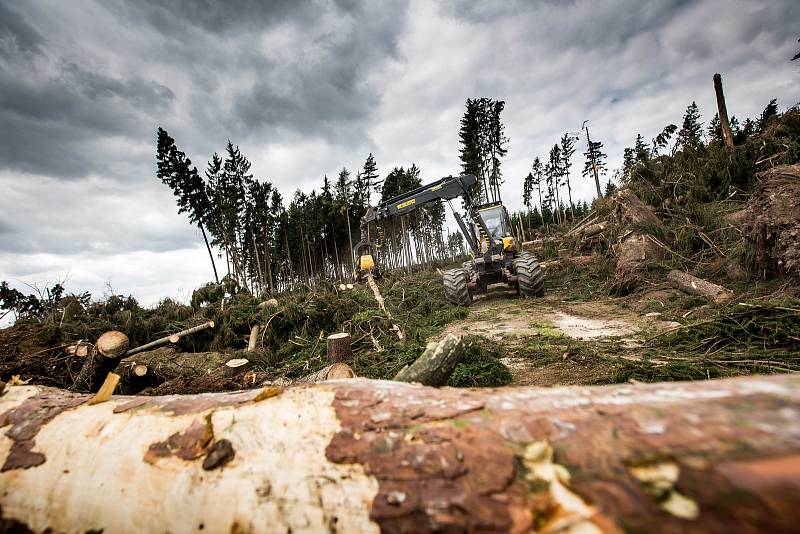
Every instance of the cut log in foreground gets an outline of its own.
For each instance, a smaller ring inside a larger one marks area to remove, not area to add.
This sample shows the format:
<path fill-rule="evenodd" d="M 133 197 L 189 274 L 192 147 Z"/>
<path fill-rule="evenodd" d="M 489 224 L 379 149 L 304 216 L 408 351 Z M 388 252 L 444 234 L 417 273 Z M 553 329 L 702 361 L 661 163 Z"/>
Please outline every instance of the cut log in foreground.
<path fill-rule="evenodd" d="M 139 532 L 147 531 L 266 532 L 282 531 L 403 532 L 451 531 L 518 532 L 534 530 L 677 532 L 792 531 L 800 520 L 800 388 L 796 377 L 786 375 L 679 383 L 570 388 L 437 389 L 394 382 L 355 380 L 239 392 L 167 397 L 118 397 L 94 406 L 87 405 L 88 396 L 38 386 L 15 386 L 0 397 L 0 481 L 3 530 Z"/>
<path fill-rule="evenodd" d="M 450 333 L 440 342 L 429 342 L 424 351 L 413 363 L 403 368 L 395 375 L 394 380 L 404 382 L 414 382 L 429 386 L 442 386 L 446 384 L 449 378 L 464 355 L 464 346 L 461 338 Z"/>
<path fill-rule="evenodd" d="M 717 303 L 725 302 L 731 299 L 733 295 L 731 291 L 721 286 L 694 276 L 679 270 L 673 270 L 668 273 L 667 280 L 671 286 L 684 292 L 693 295 L 701 296 L 709 299 Z"/>

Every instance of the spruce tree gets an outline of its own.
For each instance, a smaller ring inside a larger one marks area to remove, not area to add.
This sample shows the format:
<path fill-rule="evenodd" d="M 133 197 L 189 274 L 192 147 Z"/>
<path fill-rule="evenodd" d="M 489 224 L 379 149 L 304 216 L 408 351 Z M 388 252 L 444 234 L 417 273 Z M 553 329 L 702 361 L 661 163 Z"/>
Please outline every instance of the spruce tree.
<path fill-rule="evenodd" d="M 380 192 L 380 184 L 378 181 L 379 176 L 377 172 L 377 165 L 373 155 L 371 152 L 367 158 L 364 165 L 362 175 L 362 179 L 365 185 L 366 193 L 366 197 L 365 202 L 367 206 L 371 204 L 371 192 L 374 191 L 379 194 Z"/>
<path fill-rule="evenodd" d="M 207 195 L 206 187 L 196 168 L 192 166 L 191 161 L 176 146 L 174 141 L 165 130 L 159 127 L 157 131 L 157 176 L 164 184 L 169 186 L 177 198 L 178 213 L 188 213 L 190 222 L 197 225 L 201 232 L 209 254 L 216 282 L 220 283 L 209 241 L 205 229 L 205 223 L 212 218 L 212 204 Z"/>
<path fill-rule="evenodd" d="M 605 160 L 607 156 L 602 150 L 603 144 L 599 141 L 590 141 L 584 155 L 586 159 L 582 173 L 582 177 L 589 177 L 594 179 L 594 173 L 597 172 L 598 177 L 607 174 L 607 168 Z"/>
<path fill-rule="evenodd" d="M 575 214 L 574 205 L 571 194 L 570 172 L 572 164 L 571 158 L 575 151 L 575 142 L 578 138 L 565 133 L 561 139 L 561 162 L 560 167 L 563 178 L 563 183 L 567 186 L 568 192 L 568 198 L 572 220 L 575 220 Z"/>
<path fill-rule="evenodd" d="M 682 148 L 687 149 L 695 150 L 701 147 L 702 143 L 702 124 L 700 121 L 700 115 L 698 107 L 694 101 L 687 108 L 684 116 L 682 125 L 677 137 L 678 143 Z"/>

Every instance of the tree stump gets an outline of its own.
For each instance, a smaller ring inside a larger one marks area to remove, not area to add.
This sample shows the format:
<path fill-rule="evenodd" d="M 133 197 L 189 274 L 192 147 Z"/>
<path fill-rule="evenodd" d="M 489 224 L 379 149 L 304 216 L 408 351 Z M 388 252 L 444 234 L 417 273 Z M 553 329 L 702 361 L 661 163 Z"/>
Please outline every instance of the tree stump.
<path fill-rule="evenodd" d="M 249 368 L 250 364 L 249 360 L 242 358 L 238 358 L 229 360 L 223 367 L 223 376 L 226 378 L 231 378 L 243 373 Z"/>
<path fill-rule="evenodd" d="M 328 336 L 327 339 L 327 355 L 328 361 L 333 363 L 345 361 L 351 357 L 352 351 L 350 341 L 350 335 L 347 333 L 336 333 Z"/>

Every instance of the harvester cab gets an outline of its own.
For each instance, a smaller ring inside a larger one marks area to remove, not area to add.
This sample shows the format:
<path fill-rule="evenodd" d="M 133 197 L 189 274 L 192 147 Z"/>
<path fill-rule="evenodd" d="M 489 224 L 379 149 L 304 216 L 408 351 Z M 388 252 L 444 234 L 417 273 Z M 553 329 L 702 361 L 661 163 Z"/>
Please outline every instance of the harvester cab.
<path fill-rule="evenodd" d="M 450 176 L 387 200 L 374 207 L 370 207 L 361 219 L 361 240 L 353 249 L 359 259 L 359 280 L 370 271 L 375 277 L 380 276 L 379 259 L 382 237 L 379 226 L 375 229 L 376 239 L 371 238 L 370 223 L 390 217 L 403 215 L 429 203 L 463 197 L 466 211 L 471 224 L 466 224 L 463 217 L 454 209 L 453 214 L 469 247 L 471 259 L 460 268 L 445 271 L 443 277 L 446 296 L 451 303 L 466 306 L 471 304 L 473 295 L 478 292 L 485 292 L 492 284 L 505 284 L 515 288 L 522 296 L 542 296 L 544 291 L 542 270 L 533 254 L 522 251 L 513 234 L 507 210 L 500 201 L 477 205 L 473 204 L 469 189 L 478 181 L 474 175 L 463 175 L 456 177 Z"/>

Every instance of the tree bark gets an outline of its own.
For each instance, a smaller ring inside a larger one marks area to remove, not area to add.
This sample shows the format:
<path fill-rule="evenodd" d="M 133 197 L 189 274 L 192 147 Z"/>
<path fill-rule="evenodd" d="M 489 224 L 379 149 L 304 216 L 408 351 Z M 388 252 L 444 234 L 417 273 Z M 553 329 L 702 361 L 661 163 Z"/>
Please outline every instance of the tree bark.
<path fill-rule="evenodd" d="M 722 84 L 721 75 L 718 73 L 713 75 L 713 80 L 717 103 L 724 144 L 729 148 L 733 148 L 733 138 L 727 111 L 725 99 Z"/>
<path fill-rule="evenodd" d="M 5 530 L 72 532 L 282 531 L 401 532 L 459 531 L 512 532 L 542 531 L 671 532 L 794 531 L 800 518 L 800 433 L 800 390 L 787 375 L 692 382 L 563 388 L 437 389 L 386 381 L 347 380 L 292 387 L 174 397 L 114 397 L 98 406 L 87 406 L 88 397 L 41 386 L 12 386 L 0 399 L 0 488 L 1 524 Z"/>
<path fill-rule="evenodd" d="M 696 277 L 682 271 L 676 270 L 668 272 L 667 281 L 671 286 L 684 292 L 689 294 L 701 296 L 709 299 L 717 303 L 724 302 L 730 300 L 733 296 L 731 291 L 721 286 Z"/>
<path fill-rule="evenodd" d="M 352 355 L 350 335 L 347 333 L 336 333 L 328 336 L 327 339 L 327 358 L 329 362 L 334 363 L 347 361 Z"/>
<path fill-rule="evenodd" d="M 444 339 L 438 342 L 430 342 L 423 353 L 412 364 L 405 367 L 395 375 L 394 380 L 405 382 L 414 382 L 429 386 L 442 386 L 446 384 L 449 378 L 464 355 L 464 346 L 461 338 L 449 333 Z"/>

